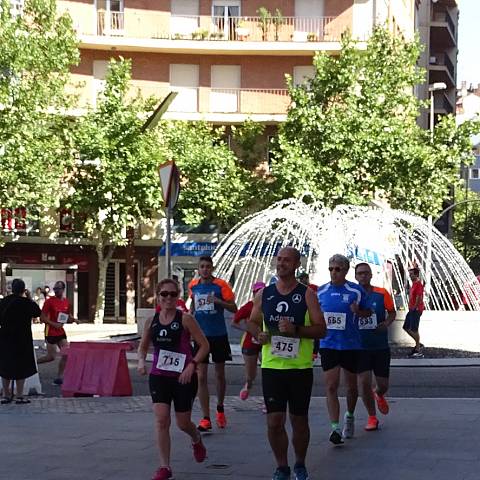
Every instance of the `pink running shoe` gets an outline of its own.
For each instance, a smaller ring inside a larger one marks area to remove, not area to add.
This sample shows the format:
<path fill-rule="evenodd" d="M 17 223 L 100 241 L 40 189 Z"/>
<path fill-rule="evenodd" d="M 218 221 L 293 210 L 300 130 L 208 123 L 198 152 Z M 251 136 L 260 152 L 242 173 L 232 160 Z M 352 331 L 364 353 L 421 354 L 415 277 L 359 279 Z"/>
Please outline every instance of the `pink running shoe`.
<path fill-rule="evenodd" d="M 240 392 L 239 397 L 240 395 L 240 399 L 244 401 L 248 399 L 249 395 L 249 390 L 245 388 L 243 388 Z"/>
<path fill-rule="evenodd" d="M 152 480 L 173 480 L 174 477 L 173 477 L 171 469 L 168 467 L 160 467 L 155 473 L 153 477 L 152 476 Z"/>
<path fill-rule="evenodd" d="M 206 449 L 201 439 L 201 437 L 198 442 L 194 443 L 192 443 L 193 455 L 196 461 L 196 462 L 201 463 L 205 460 L 207 453 Z"/>

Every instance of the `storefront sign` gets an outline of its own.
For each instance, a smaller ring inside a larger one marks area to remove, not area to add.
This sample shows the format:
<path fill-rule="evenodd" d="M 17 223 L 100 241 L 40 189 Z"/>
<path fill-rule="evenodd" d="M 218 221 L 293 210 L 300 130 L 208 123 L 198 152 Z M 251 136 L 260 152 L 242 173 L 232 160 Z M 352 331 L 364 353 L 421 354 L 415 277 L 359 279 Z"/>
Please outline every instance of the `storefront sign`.
<path fill-rule="evenodd" d="M 185 242 L 181 243 L 172 243 L 171 248 L 171 256 L 189 256 L 198 257 L 204 255 L 209 256 L 213 255 L 213 253 L 218 244 L 217 243 L 203 242 Z M 162 246 L 159 252 L 159 256 L 165 256 L 165 246 Z"/>

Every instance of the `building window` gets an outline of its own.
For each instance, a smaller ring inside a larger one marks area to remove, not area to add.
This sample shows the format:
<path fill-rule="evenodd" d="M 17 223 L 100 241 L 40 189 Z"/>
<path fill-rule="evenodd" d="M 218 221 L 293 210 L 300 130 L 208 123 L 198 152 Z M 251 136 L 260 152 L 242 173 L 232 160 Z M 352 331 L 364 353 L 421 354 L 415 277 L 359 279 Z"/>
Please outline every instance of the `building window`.
<path fill-rule="evenodd" d="M 10 0 L 10 11 L 12 15 L 13 16 L 17 16 L 22 15 L 24 7 L 24 0 Z"/>
<path fill-rule="evenodd" d="M 170 64 L 170 86 L 172 90 L 179 93 L 170 106 L 170 112 L 198 112 L 198 99 L 199 77 L 199 65 L 191 64 Z"/>
<path fill-rule="evenodd" d="M 293 82 L 295 86 L 304 85 L 315 76 L 315 68 L 312 64 L 307 66 L 294 66 L 293 75 Z"/>
<path fill-rule="evenodd" d="M 480 178 L 479 173 L 480 173 L 480 169 L 478 168 L 470 168 L 470 179 L 478 179 Z"/>

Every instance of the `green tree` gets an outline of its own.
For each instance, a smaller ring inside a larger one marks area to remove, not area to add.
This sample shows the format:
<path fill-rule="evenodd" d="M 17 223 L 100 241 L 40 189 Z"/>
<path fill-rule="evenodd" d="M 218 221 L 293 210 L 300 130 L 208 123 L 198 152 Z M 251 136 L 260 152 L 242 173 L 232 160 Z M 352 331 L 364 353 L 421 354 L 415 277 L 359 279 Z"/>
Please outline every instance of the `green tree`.
<path fill-rule="evenodd" d="M 77 43 L 70 16 L 56 16 L 56 4 L 54 0 L 26 0 L 22 15 L 14 15 L 10 10 L 10 1 L 0 0 L 0 206 L 9 208 L 26 207 L 29 218 L 46 218 L 48 209 L 56 207 L 64 185 L 64 174 L 72 160 L 70 120 L 63 114 L 71 100 L 64 91 L 68 81 L 70 68 L 79 62 Z"/>
<path fill-rule="evenodd" d="M 453 242 L 458 251 L 461 252 L 467 262 L 476 273 L 480 273 L 480 239 L 478 233 L 480 230 L 480 195 L 469 189 L 465 189 L 465 184 L 461 184 L 456 188 L 454 202 L 460 204 L 454 207 L 453 238 Z"/>
<path fill-rule="evenodd" d="M 182 221 L 190 226 L 197 226 L 203 223 L 215 224 L 221 229 L 228 228 L 237 222 L 248 210 L 252 202 L 252 190 L 256 180 L 253 173 L 240 166 L 238 160 L 223 139 L 224 129 L 215 128 L 204 122 L 165 122 L 160 125 L 160 134 L 163 157 L 175 160 L 181 173 L 181 190 L 177 208 Z"/>
<path fill-rule="evenodd" d="M 98 295 L 96 304 L 95 323 L 102 323 L 104 314 L 106 269 L 116 247 L 127 244 L 127 231 L 151 220 L 163 205 L 158 176 L 158 167 L 162 160 L 159 154 L 157 135 L 154 131 L 142 132 L 146 112 L 152 110 L 153 101 L 144 101 L 139 97 L 127 100 L 131 73 L 131 61 L 120 59 L 110 61 L 104 91 L 98 95 L 96 107 L 91 109 L 78 122 L 76 130 L 76 149 L 78 153 L 78 160 L 71 176 L 69 193 L 64 202 L 82 220 L 84 233 L 95 244 L 99 265 Z"/>
<path fill-rule="evenodd" d="M 455 184 L 461 162 L 471 149 L 470 134 L 479 128 L 478 123 L 468 122 L 457 128 L 452 116 L 444 117 L 436 127 L 433 142 L 429 132 L 418 127 L 417 120 L 421 108 L 426 106 L 413 95 L 414 87 L 424 80 L 424 73 L 416 67 L 421 48 L 418 41 L 408 42 L 393 36 L 384 28 L 379 27 L 374 30 L 365 50 L 361 50 L 355 41 L 348 37 L 343 38 L 340 55 L 332 56 L 325 53 L 317 53 L 314 58 L 315 76 L 303 85 L 295 86 L 288 80 L 292 103 L 286 121 L 280 128 L 278 147 L 272 167 L 274 199 L 298 196 L 307 191 L 331 207 L 341 203 L 366 205 L 373 198 L 384 198 L 394 207 L 425 215 L 438 212 L 441 208 L 442 200 L 448 196 L 449 185 Z"/>

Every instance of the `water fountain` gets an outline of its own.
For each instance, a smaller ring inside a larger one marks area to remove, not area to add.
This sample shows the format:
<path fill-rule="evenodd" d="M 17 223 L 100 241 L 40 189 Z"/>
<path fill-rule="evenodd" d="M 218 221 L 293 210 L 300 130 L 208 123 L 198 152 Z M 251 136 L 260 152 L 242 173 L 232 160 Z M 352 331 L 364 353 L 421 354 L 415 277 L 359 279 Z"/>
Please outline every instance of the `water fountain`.
<path fill-rule="evenodd" d="M 420 217 L 403 211 L 386 208 L 341 205 L 332 210 L 323 207 L 317 203 L 308 204 L 301 200 L 283 200 L 264 210 L 248 217 L 234 227 L 219 244 L 214 255 L 217 276 L 232 282 L 240 305 L 249 297 L 251 284 L 258 279 L 269 283 L 275 271 L 274 258 L 277 251 L 283 246 L 291 245 L 301 250 L 303 269 L 308 272 L 313 283 L 320 284 L 329 281 L 327 268 L 328 258 L 335 253 L 341 253 L 350 258 L 353 264 L 364 261 L 370 264 L 374 273 L 373 283 L 383 286 L 394 293 L 397 309 L 407 304 L 406 287 L 409 281 L 408 268 L 417 265 L 428 296 L 427 309 L 437 311 L 450 311 L 462 309 L 465 298 L 470 310 L 480 310 L 480 285 L 472 271 L 452 244 L 427 221 Z M 353 270 L 348 277 L 353 280 Z"/>

